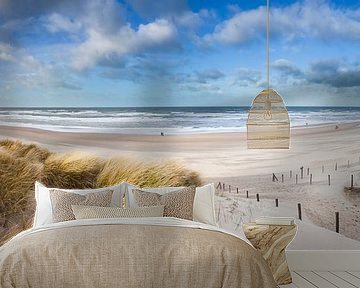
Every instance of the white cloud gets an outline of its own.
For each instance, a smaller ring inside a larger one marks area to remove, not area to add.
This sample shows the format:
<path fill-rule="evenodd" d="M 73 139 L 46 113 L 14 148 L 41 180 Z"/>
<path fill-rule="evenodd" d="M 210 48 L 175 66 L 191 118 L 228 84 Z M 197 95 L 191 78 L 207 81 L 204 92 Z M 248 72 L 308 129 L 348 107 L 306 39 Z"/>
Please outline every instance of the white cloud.
<path fill-rule="evenodd" d="M 25 68 L 31 70 L 36 70 L 40 69 L 41 63 L 37 60 L 23 48 L 19 48 L 13 47 L 10 45 L 0 42 L 0 61 L 4 61 L 11 62 L 16 65 L 18 65 L 13 67 L 21 68 Z"/>
<path fill-rule="evenodd" d="M 201 9 L 198 13 L 191 11 L 187 10 L 173 15 L 172 18 L 174 22 L 175 23 L 180 26 L 188 28 L 195 29 L 204 24 L 205 22 L 206 21 L 215 17 L 213 13 L 210 11 L 206 9 Z"/>
<path fill-rule="evenodd" d="M 200 86 L 198 85 L 206 86 L 212 85 L 221 79 L 227 78 L 226 77 L 226 76 L 223 72 L 218 69 L 214 68 L 210 69 L 200 70 L 185 73 L 183 72 L 174 74 L 174 79 L 173 79 L 175 83 L 180 84 L 196 84 L 197 86 L 196 87 Z"/>
<path fill-rule="evenodd" d="M 45 17 L 45 26 L 51 33 L 62 32 L 67 32 L 75 40 L 67 46 L 66 50 L 70 51 L 71 56 L 70 65 L 77 70 L 82 71 L 93 67 L 97 65 L 108 66 L 124 66 L 123 58 L 128 55 L 134 54 L 153 49 L 158 49 L 159 51 L 176 45 L 176 39 L 177 31 L 173 22 L 164 18 L 159 18 L 145 24 L 141 24 L 135 27 L 125 21 L 124 18 L 125 10 L 122 5 L 115 0 L 88 0 L 84 6 L 82 11 L 74 19 L 58 13 L 54 13 Z"/>
<path fill-rule="evenodd" d="M 139 44 L 146 46 L 150 46 L 154 44 L 162 43 L 172 39 L 176 35 L 176 30 L 174 26 L 168 21 L 163 19 L 159 19 L 154 22 L 144 25 L 141 23 L 137 32 L 133 31 L 132 30 L 135 47 Z"/>
<path fill-rule="evenodd" d="M 28 89 L 44 87 L 70 89 L 74 90 L 79 88 L 74 79 L 70 75 L 69 71 L 64 71 L 63 67 L 59 67 L 54 63 L 45 63 L 37 59 L 25 48 L 15 47 L 0 42 L 0 65 L 1 63 L 1 61 L 11 62 L 12 65 L 1 65 L 0 66 L 0 75 L 5 75 L 5 77 L 0 77 L 0 86 L 6 87 L 6 90 L 17 89 L 21 87 Z"/>
<path fill-rule="evenodd" d="M 11 46 L 7 44 L 3 43 L 0 42 L 0 63 L 1 61 L 10 62 L 15 62 L 16 60 L 16 59 L 13 54 L 13 50 Z"/>
<path fill-rule="evenodd" d="M 263 81 L 262 74 L 261 72 L 254 69 L 243 67 L 236 69 L 232 76 L 233 80 L 231 85 L 235 86 L 246 87 L 259 87 L 263 85 Z"/>
<path fill-rule="evenodd" d="M 177 24 L 181 26 L 191 28 L 195 28 L 199 26 L 202 22 L 203 21 L 202 18 L 199 13 L 195 13 L 191 11 L 186 11 L 182 13 L 174 16 L 174 19 Z"/>
<path fill-rule="evenodd" d="M 308 1 L 303 2 L 280 8 L 271 8 L 270 22 L 271 24 L 271 32 L 276 35 L 289 39 L 309 36 L 327 40 L 343 38 L 360 40 L 360 10 L 340 9 L 331 7 L 327 2 L 319 0 L 313 1 Z M 211 43 L 218 42 L 229 44 L 233 44 L 242 43 L 259 37 L 264 38 L 266 19 L 266 11 L 265 7 L 260 7 L 256 9 L 238 12 L 231 18 L 221 23 L 216 26 L 213 33 L 208 34 L 203 37 L 204 41 Z"/>
<path fill-rule="evenodd" d="M 288 60 L 286 59 L 276 59 L 270 66 L 279 71 L 286 76 L 298 77 L 302 77 L 303 76 L 303 72 L 301 70 Z"/>
<path fill-rule="evenodd" d="M 207 83 L 210 81 L 215 81 L 224 77 L 226 75 L 219 70 L 217 69 L 206 69 L 208 70 L 198 71 L 195 72 L 196 76 L 196 81 L 200 83 Z"/>
<path fill-rule="evenodd" d="M 63 31 L 67 32 L 72 33 L 78 32 L 82 27 L 81 23 L 78 21 L 72 20 L 57 13 L 53 13 L 48 17 L 46 22 L 45 25 L 48 30 L 52 33 L 60 32 Z"/>
<path fill-rule="evenodd" d="M 260 28 L 264 27 L 264 23 L 265 8 L 259 8 L 259 9 L 241 12 L 238 13 L 230 19 L 223 22 L 217 25 L 213 33 L 204 36 L 204 40 L 207 42 L 221 42 L 231 44 L 239 43 L 244 42 L 255 36 Z"/>
<path fill-rule="evenodd" d="M 105 58 L 116 56 L 124 56 L 128 54 L 137 53 L 149 48 L 155 48 L 159 46 L 170 44 L 176 37 L 176 29 L 168 20 L 160 19 L 146 25 L 140 24 L 137 31 L 133 29 L 128 25 L 122 26 L 116 33 L 110 34 L 103 33 L 95 28 L 90 28 L 87 32 L 87 39 L 78 46 L 73 49 L 73 67 L 79 70 L 83 70 L 93 66 Z"/>

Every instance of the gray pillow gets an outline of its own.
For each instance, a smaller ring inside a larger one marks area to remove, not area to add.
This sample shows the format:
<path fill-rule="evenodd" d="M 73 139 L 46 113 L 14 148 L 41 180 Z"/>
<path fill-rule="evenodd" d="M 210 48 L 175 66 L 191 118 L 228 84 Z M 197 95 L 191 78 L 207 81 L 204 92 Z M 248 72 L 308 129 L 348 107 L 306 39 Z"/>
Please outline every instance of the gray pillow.
<path fill-rule="evenodd" d="M 193 219 L 193 206 L 196 188 L 194 187 L 187 187 L 176 191 L 167 193 L 163 195 L 157 193 L 149 192 L 138 189 L 133 189 L 132 192 L 136 202 L 139 207 L 150 206 L 155 206 L 164 205 L 164 217 L 173 217 L 191 220 Z"/>
<path fill-rule="evenodd" d="M 71 205 L 76 205 L 99 206 L 110 206 L 112 198 L 113 191 L 109 190 L 101 192 L 90 193 L 85 195 L 78 194 L 55 189 L 49 191 L 52 206 L 52 210 L 53 222 L 60 222 L 64 221 L 75 220 L 75 216 L 72 210 Z"/>

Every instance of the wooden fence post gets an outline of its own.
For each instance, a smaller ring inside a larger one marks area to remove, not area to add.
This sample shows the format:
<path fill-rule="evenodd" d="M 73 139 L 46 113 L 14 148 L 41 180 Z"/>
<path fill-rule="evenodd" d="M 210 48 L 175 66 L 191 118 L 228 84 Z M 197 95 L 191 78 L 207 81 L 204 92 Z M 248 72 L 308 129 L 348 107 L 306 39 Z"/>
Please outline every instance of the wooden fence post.
<path fill-rule="evenodd" d="M 335 218 L 336 222 L 336 233 L 339 233 L 339 212 L 335 212 L 335 216 L 336 220 Z"/>
<path fill-rule="evenodd" d="M 352 189 L 354 185 L 353 181 L 354 183 L 353 179 L 354 181 L 354 175 L 351 175 L 351 186 L 350 184 L 351 189 Z"/>
<path fill-rule="evenodd" d="M 302 220 L 302 214 L 301 207 L 301 203 L 298 203 L 298 216 L 299 220 Z"/>
<path fill-rule="evenodd" d="M 225 183 L 223 183 L 223 189 L 225 192 Z"/>
<path fill-rule="evenodd" d="M 237 195 L 239 192 L 239 188 L 237 186 Z"/>
<path fill-rule="evenodd" d="M 331 179 L 329 174 L 328 176 L 328 184 L 330 187 L 331 183 Z"/>
<path fill-rule="evenodd" d="M 309 168 L 307 168 L 307 176 L 309 176 Z"/>
<path fill-rule="evenodd" d="M 258 192 L 256 195 L 257 201 L 258 203 L 260 201 Z"/>
<path fill-rule="evenodd" d="M 247 189 L 246 194 L 246 198 L 249 198 L 249 194 Z"/>
<path fill-rule="evenodd" d="M 282 184 L 284 181 L 284 174 L 282 174 Z"/>
<path fill-rule="evenodd" d="M 229 193 L 231 193 L 231 185 L 229 185 Z"/>
<path fill-rule="evenodd" d="M 290 178 L 292 178 L 292 170 L 290 170 Z"/>
<path fill-rule="evenodd" d="M 336 161 L 335 167 L 335 171 L 337 171 L 338 166 Z"/>
<path fill-rule="evenodd" d="M 219 182 L 216 188 L 219 189 L 220 186 L 220 191 L 222 187 L 221 182 Z"/>
<path fill-rule="evenodd" d="M 296 184 L 298 184 L 298 174 L 296 174 Z"/>
<path fill-rule="evenodd" d="M 279 203 L 277 198 L 276 197 L 275 202 L 276 207 L 279 207 Z"/>
<path fill-rule="evenodd" d="M 312 185 L 312 178 L 313 174 L 310 174 L 310 185 Z"/>

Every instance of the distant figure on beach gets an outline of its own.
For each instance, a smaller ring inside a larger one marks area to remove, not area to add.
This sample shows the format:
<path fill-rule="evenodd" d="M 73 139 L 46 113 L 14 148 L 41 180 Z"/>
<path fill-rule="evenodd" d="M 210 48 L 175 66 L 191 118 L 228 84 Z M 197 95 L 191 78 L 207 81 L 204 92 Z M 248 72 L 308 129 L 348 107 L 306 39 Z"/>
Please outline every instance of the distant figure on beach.
<path fill-rule="evenodd" d="M 278 181 L 278 179 L 275 174 L 276 173 L 273 173 L 272 180 L 273 182 Z"/>
<path fill-rule="evenodd" d="M 335 125 L 335 130 L 337 130 L 339 128 L 338 125 Z"/>
<path fill-rule="evenodd" d="M 164 136 L 164 134 L 165 133 L 161 132 L 161 136 Z"/>

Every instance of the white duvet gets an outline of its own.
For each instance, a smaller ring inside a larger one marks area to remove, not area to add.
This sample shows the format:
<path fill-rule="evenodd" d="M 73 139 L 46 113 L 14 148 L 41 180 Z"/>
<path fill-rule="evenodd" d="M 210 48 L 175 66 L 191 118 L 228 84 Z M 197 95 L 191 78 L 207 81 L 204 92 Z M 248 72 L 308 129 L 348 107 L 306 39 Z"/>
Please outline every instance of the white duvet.
<path fill-rule="evenodd" d="M 235 234 L 229 231 L 210 225 L 188 220 L 170 217 L 147 217 L 145 218 L 119 218 L 97 219 L 90 219 L 74 220 L 50 224 L 35 228 L 30 229 L 22 232 L 15 236 L 13 239 L 18 239 L 33 233 L 39 233 L 43 231 L 51 230 L 66 227 L 86 226 L 93 225 L 116 225 L 120 224 L 147 225 L 163 226 L 176 227 L 183 227 L 190 228 L 201 229 L 220 232 L 231 235 L 240 239 L 252 246 L 248 239 L 246 237 L 242 229 L 237 230 L 238 234 Z"/>

